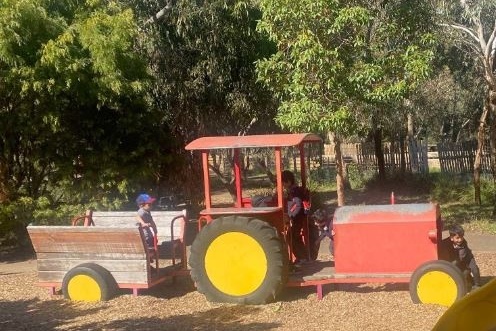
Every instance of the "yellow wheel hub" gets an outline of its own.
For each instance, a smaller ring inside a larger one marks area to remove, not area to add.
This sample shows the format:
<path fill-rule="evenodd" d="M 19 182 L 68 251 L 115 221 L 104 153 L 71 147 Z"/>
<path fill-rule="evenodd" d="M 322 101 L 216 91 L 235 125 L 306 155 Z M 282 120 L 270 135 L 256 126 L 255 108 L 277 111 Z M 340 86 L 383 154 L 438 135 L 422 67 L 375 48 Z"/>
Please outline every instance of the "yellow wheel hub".
<path fill-rule="evenodd" d="M 260 287 L 266 277 L 267 269 L 267 260 L 266 255 L 261 245 L 257 241 L 247 234 L 239 232 L 228 232 L 217 237 L 209 246 L 206 252 L 205 261 L 205 267 L 208 278 L 218 290 L 228 295 L 239 296 L 246 295 L 251 293 Z"/>
<path fill-rule="evenodd" d="M 453 278 L 446 273 L 438 271 L 430 271 L 421 276 L 417 285 L 417 292 L 420 302 L 438 304 L 448 307 L 456 301 L 458 292 L 457 285 Z"/>
<path fill-rule="evenodd" d="M 71 278 L 68 284 L 68 290 L 69 296 L 71 300 L 78 301 L 85 301 L 89 302 L 94 301 L 100 301 L 102 296 L 101 289 L 98 283 L 91 277 L 87 275 L 80 274 L 75 276 Z"/>

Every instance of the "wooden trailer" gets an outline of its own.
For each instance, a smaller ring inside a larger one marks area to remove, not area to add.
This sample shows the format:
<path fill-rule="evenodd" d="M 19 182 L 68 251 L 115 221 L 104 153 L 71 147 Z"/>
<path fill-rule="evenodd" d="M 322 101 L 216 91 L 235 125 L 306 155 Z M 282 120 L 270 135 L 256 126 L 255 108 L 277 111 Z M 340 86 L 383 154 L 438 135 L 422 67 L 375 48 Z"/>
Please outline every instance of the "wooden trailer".
<path fill-rule="evenodd" d="M 113 296 L 118 288 L 131 289 L 136 296 L 139 290 L 149 288 L 180 275 L 188 275 L 185 242 L 184 242 L 187 217 L 185 212 L 151 212 L 157 225 L 159 235 L 154 248 L 147 247 L 142 229 L 136 225 L 136 212 L 88 212 L 84 215 L 75 219 L 73 223 L 77 225 L 77 219 L 84 220 L 85 226 L 28 226 L 27 229 L 37 256 L 37 265 L 39 285 L 48 287 L 53 295 L 58 287 L 68 299 L 82 301 L 93 301 L 106 300 Z M 170 263 L 162 265 L 159 262 L 166 258 Z"/>

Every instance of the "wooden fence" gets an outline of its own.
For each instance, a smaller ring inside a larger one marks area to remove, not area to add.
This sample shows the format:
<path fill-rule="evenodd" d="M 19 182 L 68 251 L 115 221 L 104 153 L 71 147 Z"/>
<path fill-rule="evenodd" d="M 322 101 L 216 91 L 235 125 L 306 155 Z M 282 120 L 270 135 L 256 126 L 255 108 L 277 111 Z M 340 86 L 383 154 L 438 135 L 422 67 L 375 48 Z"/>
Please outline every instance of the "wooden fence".
<path fill-rule="evenodd" d="M 433 146 L 437 147 L 437 152 L 428 149 L 427 142 L 418 140 L 411 143 L 406 143 L 402 150 L 399 142 L 387 142 L 383 144 L 385 166 L 388 171 L 400 171 L 403 157 L 406 170 L 415 173 L 428 173 L 430 163 L 435 160 L 435 166 L 439 165 L 441 172 L 446 173 L 455 173 L 460 174 L 473 172 L 473 166 L 477 145 L 477 141 L 469 141 L 457 143 L 443 142 Z M 343 143 L 341 147 L 343 158 L 346 164 L 354 163 L 364 168 L 377 169 L 377 161 L 373 143 L 365 142 L 361 143 Z M 324 149 L 307 150 L 307 161 L 309 169 L 320 167 L 335 167 L 334 152 L 333 145 L 324 145 Z M 250 156 L 246 164 L 248 169 L 256 166 L 257 160 L 261 160 L 270 167 L 274 165 L 273 154 L 259 151 L 252 151 L 245 154 L 245 157 Z M 283 151 L 283 161 L 285 169 L 299 170 L 299 162 L 296 156 L 298 152 L 290 148 Z M 482 157 L 482 173 L 491 173 L 489 143 L 486 142 Z M 224 154 L 217 154 L 217 161 L 221 161 L 219 165 L 226 173 L 231 171 L 229 163 L 229 156 Z"/>
<path fill-rule="evenodd" d="M 449 142 L 444 142 L 437 144 L 439 161 L 441 172 L 446 173 L 455 173 L 459 174 L 468 173 L 473 173 L 475 156 L 477 147 L 477 141 L 473 140 L 474 141 L 468 141 L 455 143 Z M 481 173 L 491 173 L 491 166 L 489 146 L 489 142 L 486 142 L 483 150 L 481 164 Z"/>
<path fill-rule="evenodd" d="M 405 145 L 402 150 L 399 142 L 387 142 L 383 143 L 383 149 L 385 166 L 388 171 L 396 171 L 401 169 L 402 157 L 405 166 L 405 170 L 413 172 L 428 172 L 428 162 L 427 143 L 424 141 L 414 141 Z M 346 163 L 352 162 L 356 163 L 362 167 L 373 168 L 377 168 L 377 160 L 373 142 L 365 142 L 361 143 L 345 143 L 341 145 L 342 155 Z M 334 147 L 327 144 L 325 149 L 326 153 L 330 153 L 334 154 Z"/>

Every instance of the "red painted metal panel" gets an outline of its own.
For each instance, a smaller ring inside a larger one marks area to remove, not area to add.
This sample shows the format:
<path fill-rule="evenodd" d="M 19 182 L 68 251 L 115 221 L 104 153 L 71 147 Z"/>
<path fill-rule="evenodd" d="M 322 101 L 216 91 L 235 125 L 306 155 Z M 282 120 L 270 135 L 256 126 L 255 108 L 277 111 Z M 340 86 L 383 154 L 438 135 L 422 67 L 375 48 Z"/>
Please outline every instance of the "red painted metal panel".
<path fill-rule="evenodd" d="M 279 147 L 275 148 L 275 159 L 276 171 L 277 191 L 278 203 L 278 207 L 282 207 L 283 205 L 283 194 L 282 173 L 282 154 L 281 149 L 282 148 Z"/>
<path fill-rule="evenodd" d="M 402 205 L 348 206 L 338 208 L 335 214 L 334 222 L 335 268 L 336 273 L 407 273 L 412 272 L 425 261 L 438 259 L 437 246 L 437 236 L 433 237 L 432 233 L 441 234 L 439 218 L 440 214 L 438 204 L 408 204 Z"/>
<path fill-rule="evenodd" d="M 241 168 L 240 164 L 239 155 L 240 153 L 238 148 L 234 152 L 234 171 L 235 177 L 236 201 L 236 206 L 238 207 L 242 207 L 242 183 Z"/>
<path fill-rule="evenodd" d="M 282 207 L 253 207 L 249 208 L 229 207 L 225 207 L 221 208 L 217 208 L 207 209 L 200 211 L 199 215 L 227 215 L 248 214 L 246 213 L 255 214 L 265 214 L 274 213 L 282 211 Z"/>
<path fill-rule="evenodd" d="M 205 205 L 207 209 L 211 208 L 211 204 L 210 185 L 210 181 L 208 163 L 208 151 L 202 151 L 202 165 L 203 169 L 204 187 Z"/>
<path fill-rule="evenodd" d="M 276 147 L 283 147 L 296 146 L 304 142 L 321 142 L 322 140 L 318 135 L 309 133 L 301 133 L 297 134 L 281 134 L 259 135 L 233 136 L 201 137 L 189 143 L 185 148 L 187 150 L 224 149 L 241 148 Z"/>

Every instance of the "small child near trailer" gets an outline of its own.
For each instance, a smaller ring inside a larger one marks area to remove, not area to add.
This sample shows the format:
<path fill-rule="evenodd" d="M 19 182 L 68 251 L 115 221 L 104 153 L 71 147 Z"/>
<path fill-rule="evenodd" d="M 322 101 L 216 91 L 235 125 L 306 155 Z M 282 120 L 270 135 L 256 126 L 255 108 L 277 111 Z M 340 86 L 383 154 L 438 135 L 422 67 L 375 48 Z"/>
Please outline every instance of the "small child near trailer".
<path fill-rule="evenodd" d="M 456 265 L 466 276 L 471 276 L 473 288 L 471 289 L 475 289 L 481 286 L 480 273 L 479 268 L 476 262 L 473 254 L 471 250 L 468 246 L 468 244 L 464 237 L 464 229 L 459 225 L 453 225 L 449 230 L 449 237 L 443 240 L 444 259 L 449 261 Z"/>
<path fill-rule="evenodd" d="M 148 247 L 154 247 L 154 235 L 157 235 L 157 228 L 152 216 L 151 213 L 152 204 L 156 199 L 151 197 L 147 194 L 141 194 L 137 197 L 136 202 L 139 208 L 137 214 L 137 218 L 141 227 L 142 227 L 146 242 Z"/>
<path fill-rule="evenodd" d="M 316 246 L 319 247 L 321 242 L 325 237 L 329 238 L 329 251 L 332 258 L 334 255 L 334 233 L 333 226 L 332 222 L 333 214 L 326 209 L 322 208 L 317 210 L 312 214 L 312 218 L 315 224 L 319 230 L 319 236 L 315 243 Z"/>

